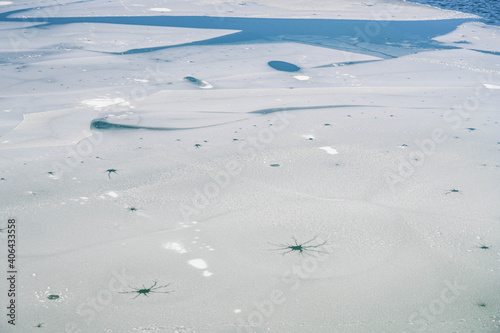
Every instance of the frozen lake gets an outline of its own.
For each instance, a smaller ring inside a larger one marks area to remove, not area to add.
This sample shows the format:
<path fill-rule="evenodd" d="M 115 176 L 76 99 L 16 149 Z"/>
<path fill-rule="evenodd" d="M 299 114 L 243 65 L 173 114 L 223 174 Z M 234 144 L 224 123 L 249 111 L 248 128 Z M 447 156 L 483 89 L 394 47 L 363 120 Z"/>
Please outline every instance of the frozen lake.
<path fill-rule="evenodd" d="M 24 1 L 0 1 L 0 254 L 6 275 L 11 225 L 16 224 L 16 282 L 0 279 L 1 306 L 15 303 L 15 310 L 7 309 L 0 323 L 0 332 L 185 332 L 481 332 L 500 331 L 500 190 L 500 56 L 499 27 L 466 11 L 458 12 L 402 1 L 369 0 L 295 1 L 276 0 L 236 2 L 218 0 Z"/>

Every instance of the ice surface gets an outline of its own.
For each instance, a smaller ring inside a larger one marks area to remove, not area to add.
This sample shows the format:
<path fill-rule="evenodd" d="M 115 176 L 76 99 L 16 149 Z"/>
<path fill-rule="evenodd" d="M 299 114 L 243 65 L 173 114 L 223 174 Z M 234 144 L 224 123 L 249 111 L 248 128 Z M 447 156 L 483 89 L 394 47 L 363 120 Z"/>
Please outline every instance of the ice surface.
<path fill-rule="evenodd" d="M 15 328 L 0 320 L 0 332 L 157 332 L 495 332 L 499 330 L 500 268 L 499 264 L 500 104 L 499 27 L 477 22 L 472 15 L 398 1 L 257 0 L 240 3 L 220 0 L 179 1 L 46 1 L 38 3 L 1 1 L 0 33 L 0 245 L 6 258 L 6 220 L 18 220 L 18 320 Z M 274 61 L 299 71 L 283 71 L 268 65 Z M 5 304 L 6 279 L 0 280 L 1 300 Z"/>

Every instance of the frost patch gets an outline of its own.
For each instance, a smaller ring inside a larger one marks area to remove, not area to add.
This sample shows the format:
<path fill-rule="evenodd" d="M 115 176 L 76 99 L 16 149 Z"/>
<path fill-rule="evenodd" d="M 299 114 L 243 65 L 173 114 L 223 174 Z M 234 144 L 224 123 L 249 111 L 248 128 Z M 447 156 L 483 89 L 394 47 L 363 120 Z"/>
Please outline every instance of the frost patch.
<path fill-rule="evenodd" d="M 213 273 L 207 270 L 208 265 L 207 265 L 206 261 L 200 258 L 196 258 L 198 259 L 193 259 L 188 261 L 189 264 L 194 267 L 198 269 L 203 270 L 202 275 L 205 277 L 209 277 L 213 275 Z"/>
<path fill-rule="evenodd" d="M 323 147 L 319 147 L 319 149 L 325 150 L 328 154 L 334 155 L 338 154 L 338 151 L 335 149 L 331 147 L 327 146 Z"/>
<path fill-rule="evenodd" d="M 296 79 L 301 81 L 305 81 L 310 79 L 310 77 L 306 75 L 295 75 L 297 76 L 292 76 Z"/>
<path fill-rule="evenodd" d="M 163 247 L 168 250 L 171 250 L 180 254 L 188 253 L 187 252 L 187 251 L 182 244 L 175 242 L 169 242 L 164 244 L 163 243 Z"/>
<path fill-rule="evenodd" d="M 197 259 L 193 259 L 188 261 L 189 264 L 194 267 L 198 269 L 203 269 L 203 270 L 207 268 L 208 266 L 205 260 L 199 258 Z"/>

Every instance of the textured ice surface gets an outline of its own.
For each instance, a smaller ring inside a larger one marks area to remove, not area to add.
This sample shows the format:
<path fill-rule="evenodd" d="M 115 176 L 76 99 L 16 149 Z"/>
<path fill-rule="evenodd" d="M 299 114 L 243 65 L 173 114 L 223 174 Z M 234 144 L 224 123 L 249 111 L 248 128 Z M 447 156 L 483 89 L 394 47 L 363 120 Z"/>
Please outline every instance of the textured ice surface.
<path fill-rule="evenodd" d="M 127 0 L 95 1 L 1 2 L 0 27 L 0 245 L 6 249 L 5 221 L 14 217 L 18 222 L 20 276 L 18 332 L 31 332 L 39 323 L 48 332 L 411 332 L 498 332 L 499 266 L 499 129 L 500 81 L 498 27 L 486 25 L 467 14 L 396 1 L 311 1 L 257 0 L 248 2 Z M 157 281 L 157 286 L 169 285 L 170 294 L 153 293 L 135 299 L 121 292 L 150 287 Z M 316 238 L 328 241 L 315 252 L 298 251 L 299 244 Z M 268 65 L 272 60 L 297 66 L 297 72 L 279 71 Z M 0 331 L 13 331 L 2 320 Z M 0 289 L 8 290 L 3 278 Z"/>

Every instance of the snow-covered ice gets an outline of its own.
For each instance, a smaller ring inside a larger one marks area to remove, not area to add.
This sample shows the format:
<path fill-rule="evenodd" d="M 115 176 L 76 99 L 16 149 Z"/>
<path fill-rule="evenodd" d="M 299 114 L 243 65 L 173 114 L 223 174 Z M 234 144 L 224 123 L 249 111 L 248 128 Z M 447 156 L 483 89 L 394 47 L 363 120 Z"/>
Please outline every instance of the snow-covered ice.
<path fill-rule="evenodd" d="M 2 270 L 7 271 L 7 219 L 17 219 L 17 319 L 14 327 L 5 315 L 0 321 L 0 332 L 202 332 L 498 332 L 500 328 L 500 120 L 500 27 L 480 22 L 478 16 L 400 1 L 372 0 L 256 0 L 245 2 L 218 0 L 23 1 L 0 1 L 0 250 Z M 8 280 L 0 279 L 0 301 L 6 313 Z"/>

